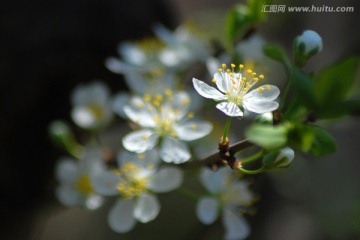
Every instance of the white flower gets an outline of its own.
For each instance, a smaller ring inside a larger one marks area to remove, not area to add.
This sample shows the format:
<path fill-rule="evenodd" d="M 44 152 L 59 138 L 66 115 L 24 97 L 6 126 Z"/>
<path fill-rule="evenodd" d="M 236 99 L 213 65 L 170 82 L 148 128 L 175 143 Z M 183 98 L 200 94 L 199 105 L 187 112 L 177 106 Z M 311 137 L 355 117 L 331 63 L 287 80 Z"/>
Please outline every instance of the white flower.
<path fill-rule="evenodd" d="M 112 57 L 106 59 L 105 64 L 109 70 L 115 73 L 123 74 L 127 84 L 131 90 L 138 94 L 143 94 L 146 92 L 156 93 L 165 89 L 173 87 L 175 80 L 175 76 L 172 71 L 165 67 L 160 57 L 160 52 L 164 49 L 165 45 L 160 39 L 152 38 L 147 38 L 135 43 L 124 43 L 119 45 L 118 50 L 122 60 Z"/>
<path fill-rule="evenodd" d="M 103 202 L 103 198 L 95 192 L 91 183 L 91 177 L 99 172 L 103 171 L 105 167 L 101 157 L 101 152 L 97 149 L 86 149 L 84 155 L 81 160 L 77 160 L 69 158 L 62 158 L 58 163 L 56 167 L 56 177 L 60 184 L 56 191 L 56 195 L 60 202 L 69 207 L 80 206 L 90 209 L 97 209 Z"/>
<path fill-rule="evenodd" d="M 131 105 L 124 107 L 124 111 L 131 120 L 143 127 L 142 129 L 130 133 L 123 138 L 123 146 L 130 151 L 140 153 L 153 148 L 158 144 L 161 139 L 160 154 L 162 159 L 166 162 L 172 162 L 176 164 L 182 163 L 189 160 L 191 155 L 187 145 L 182 141 L 191 141 L 201 138 L 210 133 L 212 129 L 212 125 L 207 122 L 192 119 L 194 113 L 188 112 L 191 98 L 184 92 L 178 92 L 173 94 L 171 90 L 167 89 L 163 95 L 158 94 L 154 96 L 146 95 L 142 98 L 138 97 L 131 98 Z"/>
<path fill-rule="evenodd" d="M 164 45 L 159 39 L 153 38 L 146 38 L 142 40 L 135 43 L 126 42 L 118 45 L 118 52 L 122 59 L 122 60 L 112 57 L 108 58 L 105 62 L 106 67 L 111 71 L 116 73 L 120 73 L 137 72 L 153 72 L 154 70 L 163 71 L 162 64 L 159 57 L 160 50 L 163 49 Z"/>
<path fill-rule="evenodd" d="M 245 239 L 250 233 L 250 229 L 248 224 L 244 218 L 239 214 L 242 209 L 245 210 L 252 202 L 254 198 L 253 194 L 250 191 L 246 182 L 239 180 L 233 175 L 231 170 L 227 168 L 222 168 L 215 172 L 208 169 L 202 169 L 200 176 L 200 180 L 204 186 L 210 193 L 212 195 L 200 199 L 197 204 L 196 211 L 197 216 L 202 223 L 207 224 L 213 223 L 218 217 L 221 210 L 222 219 L 225 229 L 225 234 L 224 239 L 230 240 L 241 239 Z"/>
<path fill-rule="evenodd" d="M 280 104 L 274 101 L 278 96 L 280 92 L 276 86 L 270 85 L 264 85 L 248 92 L 258 81 L 265 77 L 262 75 L 257 76 L 257 74 L 250 69 L 242 72 L 243 65 L 239 65 L 240 73 L 234 72 L 235 65 L 231 64 L 232 71 L 229 69 L 225 70 L 226 66 L 224 63 L 222 66 L 214 76 L 213 83 L 214 81 L 220 91 L 197 79 L 193 78 L 193 85 L 197 92 L 203 97 L 213 99 L 221 102 L 216 105 L 216 107 L 227 115 L 233 117 L 239 117 L 243 116 L 243 111 L 239 108 L 242 107 L 254 113 L 264 113 L 276 110 Z"/>
<path fill-rule="evenodd" d="M 301 35 L 296 38 L 296 44 L 298 48 L 301 44 L 304 44 L 304 53 L 307 54 L 314 52 L 313 54 L 317 53 L 321 51 L 323 47 L 323 42 L 321 37 L 317 32 L 310 30 L 306 30 Z"/>
<path fill-rule="evenodd" d="M 168 192 L 175 189 L 181 185 L 183 178 L 182 172 L 178 168 L 172 167 L 163 167 L 158 170 L 157 168 L 159 157 L 155 149 L 141 154 L 136 154 L 128 152 L 121 152 L 118 157 L 118 164 L 120 168 L 117 172 L 102 172 L 95 176 L 92 180 L 94 187 L 100 194 L 108 196 L 120 195 L 122 198 L 116 201 L 115 205 L 111 209 L 108 216 L 108 222 L 111 228 L 115 231 L 121 233 L 130 231 L 135 225 L 137 220 L 143 223 L 146 223 L 156 218 L 160 210 L 160 204 L 154 193 Z"/>
<path fill-rule="evenodd" d="M 206 43 L 196 36 L 196 34 L 184 26 L 180 26 L 173 32 L 167 29 L 162 25 L 156 25 L 154 28 L 155 34 L 167 44 L 165 48 L 161 50 L 160 55 L 160 59 L 165 66 L 174 68 L 181 69 L 196 61 L 204 61 L 210 56 L 209 49 Z"/>
<path fill-rule="evenodd" d="M 71 98 L 73 107 L 71 114 L 73 121 L 80 127 L 87 129 L 92 129 L 101 127 L 108 123 L 111 120 L 112 114 L 108 88 L 101 82 L 95 82 L 85 85 L 81 85 L 76 88 L 72 94 Z"/>

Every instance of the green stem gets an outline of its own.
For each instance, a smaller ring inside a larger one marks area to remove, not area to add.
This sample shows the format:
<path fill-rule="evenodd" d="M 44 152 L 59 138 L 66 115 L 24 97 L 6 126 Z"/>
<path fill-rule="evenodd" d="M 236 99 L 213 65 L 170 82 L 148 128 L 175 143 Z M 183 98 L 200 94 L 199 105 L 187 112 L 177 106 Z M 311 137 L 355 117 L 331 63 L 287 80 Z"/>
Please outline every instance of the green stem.
<path fill-rule="evenodd" d="M 263 167 L 260 168 L 255 170 L 248 170 L 241 167 L 238 167 L 238 170 L 243 173 L 246 174 L 252 175 L 261 173 L 265 171 L 265 168 Z"/>
<path fill-rule="evenodd" d="M 284 91 L 281 98 L 281 108 L 282 110 L 285 105 L 286 99 L 286 98 L 290 89 L 292 84 L 291 85 L 291 81 L 288 80 L 285 87 Z"/>
<path fill-rule="evenodd" d="M 226 143 L 226 139 L 229 131 L 232 118 L 230 117 L 228 117 L 228 118 L 225 125 L 222 138 L 222 143 L 224 144 Z"/>
<path fill-rule="evenodd" d="M 252 162 L 257 160 L 263 156 L 263 150 L 258 151 L 260 152 L 255 153 L 255 154 L 242 159 L 241 162 L 241 164 L 244 164 Z"/>

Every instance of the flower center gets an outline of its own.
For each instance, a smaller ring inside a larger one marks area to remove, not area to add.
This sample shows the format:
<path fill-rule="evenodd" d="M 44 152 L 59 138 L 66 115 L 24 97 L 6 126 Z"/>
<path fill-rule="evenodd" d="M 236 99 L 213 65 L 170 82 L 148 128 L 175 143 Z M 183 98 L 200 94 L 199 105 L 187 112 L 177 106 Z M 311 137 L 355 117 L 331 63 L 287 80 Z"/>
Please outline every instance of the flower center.
<path fill-rule="evenodd" d="M 88 104 L 87 106 L 91 113 L 92 113 L 96 120 L 99 120 L 104 117 L 104 113 L 101 107 L 97 104 Z"/>
<path fill-rule="evenodd" d="M 84 195 L 88 195 L 92 193 L 93 192 L 93 188 L 91 184 L 91 182 L 89 176 L 85 175 L 81 175 L 77 180 L 75 184 L 75 186 L 79 191 L 81 193 Z"/>
<path fill-rule="evenodd" d="M 238 67 L 239 70 L 236 73 L 235 68 L 236 68 L 235 64 L 231 64 L 231 69 L 227 68 L 226 64 L 222 64 L 221 68 L 218 69 L 218 71 L 221 75 L 222 78 L 225 83 L 227 92 L 226 93 L 228 102 L 231 102 L 237 105 L 242 105 L 243 101 L 243 98 L 253 85 L 255 85 L 259 80 L 265 78 L 261 73 L 258 77 L 256 72 L 249 68 L 245 72 L 244 65 L 240 64 Z M 213 82 L 217 81 L 214 77 Z M 263 89 L 259 89 L 259 91 L 263 91 Z"/>
<path fill-rule="evenodd" d="M 190 98 L 186 98 L 182 99 L 180 103 L 175 103 L 173 94 L 171 89 L 165 89 L 164 94 L 158 94 L 154 96 L 147 94 L 144 95 L 143 100 L 148 103 L 147 108 L 152 114 L 152 118 L 156 123 L 155 130 L 159 136 L 166 136 L 170 135 L 176 137 L 177 135 L 176 131 L 174 130 L 174 126 L 179 120 L 183 116 L 180 116 L 181 112 L 180 108 L 189 104 L 190 102 Z M 189 112 L 186 118 L 193 118 L 193 113 Z M 140 107 L 145 107 L 143 106 L 137 106 Z"/>
<path fill-rule="evenodd" d="M 125 198 L 132 198 L 141 195 L 145 190 L 146 192 L 148 184 L 150 180 L 146 177 L 140 175 L 140 173 L 141 169 L 136 166 L 135 164 L 131 163 L 126 163 L 122 169 L 120 171 L 120 176 L 122 177 L 122 181 L 118 183 L 117 188 L 117 189 L 121 196 Z"/>

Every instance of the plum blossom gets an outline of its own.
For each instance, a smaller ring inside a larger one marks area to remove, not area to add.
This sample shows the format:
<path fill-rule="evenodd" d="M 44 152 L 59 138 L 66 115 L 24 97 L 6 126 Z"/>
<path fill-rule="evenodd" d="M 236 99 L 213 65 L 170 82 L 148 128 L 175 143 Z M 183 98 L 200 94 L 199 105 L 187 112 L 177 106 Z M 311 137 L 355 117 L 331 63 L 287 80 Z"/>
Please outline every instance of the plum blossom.
<path fill-rule="evenodd" d="M 201 39 L 185 25 L 180 26 L 174 31 L 169 30 L 162 25 L 156 25 L 154 28 L 155 33 L 166 45 L 160 52 L 160 59 L 163 63 L 163 64 L 169 68 L 181 69 L 188 66 L 193 63 L 197 61 L 205 61 L 210 55 L 209 49 L 207 43 Z"/>
<path fill-rule="evenodd" d="M 60 184 L 55 193 L 59 201 L 63 204 L 70 207 L 81 206 L 91 209 L 95 209 L 102 205 L 103 199 L 100 195 L 95 192 L 91 182 L 91 177 L 99 172 L 103 171 L 105 167 L 103 163 L 100 150 L 95 148 L 87 148 L 84 153 L 83 157 L 79 160 L 77 160 L 70 158 L 63 158 L 58 161 L 56 168 L 56 177 Z"/>
<path fill-rule="evenodd" d="M 265 77 L 261 74 L 257 76 L 257 73 L 250 69 L 243 71 L 244 65 L 239 65 L 240 72 L 235 72 L 235 65 L 231 64 L 232 70 L 226 68 L 226 64 L 222 64 L 222 68 L 219 68 L 217 73 L 215 73 L 212 82 L 214 82 L 219 90 L 193 77 L 193 84 L 196 91 L 202 96 L 206 98 L 213 99 L 220 102 L 215 106 L 220 110 L 230 117 L 242 117 L 244 112 L 240 109 L 243 108 L 251 112 L 260 114 L 276 110 L 280 104 L 274 101 L 280 93 L 279 89 L 275 86 L 271 85 L 263 85 L 249 92 L 250 89 L 260 80 Z"/>
<path fill-rule="evenodd" d="M 111 107 L 109 94 L 109 90 L 105 84 L 101 82 L 94 82 L 89 84 L 83 85 L 76 87 L 72 94 L 71 98 L 73 107 L 71 114 L 73 121 L 80 127 L 87 129 L 92 129 L 101 127 L 107 124 L 111 120 L 112 116 L 112 111 Z"/>
<path fill-rule="evenodd" d="M 250 228 L 248 224 L 241 214 L 241 210 L 246 211 L 254 199 L 254 197 L 246 182 L 237 178 L 229 168 L 222 168 L 215 172 L 208 169 L 202 169 L 200 176 L 200 180 L 203 185 L 210 194 L 210 196 L 202 197 L 198 202 L 196 208 L 196 214 L 200 221 L 205 224 L 212 224 L 219 216 L 221 214 L 225 232 L 224 239 L 229 240 L 233 240 L 244 239 L 250 235 Z"/>
<path fill-rule="evenodd" d="M 170 89 L 166 89 L 163 95 L 159 94 L 152 96 L 146 93 L 143 98 L 136 96 L 132 98 L 129 105 L 124 107 L 124 110 L 129 119 L 138 124 L 142 129 L 134 131 L 126 135 L 123 139 L 123 146 L 128 150 L 133 152 L 140 153 L 154 148 L 160 142 L 160 156 L 166 162 L 178 164 L 189 160 L 191 156 L 188 146 L 184 141 L 192 141 L 203 137 L 210 133 L 212 129 L 212 124 L 204 121 L 193 119 L 195 113 L 189 112 L 190 102 L 190 98 L 186 92 L 179 92 L 173 93 Z"/>
<path fill-rule="evenodd" d="M 119 169 L 114 171 L 103 171 L 92 178 L 93 185 L 97 192 L 105 196 L 120 196 L 111 209 L 108 215 L 108 222 L 112 230 L 121 233 L 128 232 L 135 226 L 136 220 L 143 223 L 149 222 L 156 218 L 160 211 L 161 206 L 155 194 L 170 191 L 175 189 L 181 185 L 183 178 L 182 172 L 178 168 L 169 166 L 158 168 L 159 158 L 158 154 L 156 150 L 151 150 L 141 154 L 137 154 L 124 151 L 120 152 L 118 156 L 118 163 Z"/>

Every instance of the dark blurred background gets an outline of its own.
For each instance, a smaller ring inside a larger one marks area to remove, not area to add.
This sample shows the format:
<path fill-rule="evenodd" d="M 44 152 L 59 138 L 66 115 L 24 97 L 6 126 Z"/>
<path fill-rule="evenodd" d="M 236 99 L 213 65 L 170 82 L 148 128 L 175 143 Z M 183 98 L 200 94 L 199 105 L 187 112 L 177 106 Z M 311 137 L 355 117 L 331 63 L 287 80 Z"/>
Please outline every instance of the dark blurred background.
<path fill-rule="evenodd" d="M 125 88 L 121 76 L 109 72 L 104 66 L 104 59 L 109 56 L 116 56 L 116 46 L 120 41 L 137 39 L 151 35 L 153 24 L 160 22 L 173 29 L 183 20 L 190 19 L 213 34 L 223 34 L 215 30 L 223 24 L 225 12 L 237 1 L 223 0 L 200 1 L 180 0 L 102 0 L 46 1 L 42 0 L 22 1 L 0 1 L 0 206 L 0 239 L 45 239 L 118 239 L 123 237 L 111 232 L 106 225 L 106 210 L 90 212 L 79 209 L 67 210 L 58 203 L 53 194 L 55 184 L 53 175 L 55 161 L 63 153 L 54 147 L 47 134 L 47 126 L 54 119 L 69 119 L 69 95 L 76 84 L 101 79 L 111 86 L 112 93 Z M 254 233 L 251 239 L 295 239 L 304 240 L 331 239 L 360 239 L 360 185 L 358 148 L 360 136 L 358 118 L 353 118 L 340 124 L 335 122 L 328 127 L 338 140 L 339 150 L 337 154 L 325 159 L 299 159 L 288 171 L 256 177 L 262 199 L 258 205 L 259 214 L 249 219 Z M 342 0 L 334 1 L 316 0 L 310 1 L 298 1 L 300 6 L 312 5 L 355 6 L 355 13 L 324 13 L 270 14 L 268 20 L 260 29 L 263 36 L 272 41 L 282 43 L 290 50 L 292 39 L 306 29 L 316 30 L 324 39 L 324 51 L 312 60 L 310 68 L 316 69 L 347 55 L 359 55 L 360 49 L 359 10 L 358 1 Z M 134 230 L 147 232 L 149 239 L 169 239 L 154 236 L 167 229 L 178 233 L 176 239 L 211 239 L 222 236 L 221 221 L 214 227 L 203 226 L 196 220 L 193 205 L 187 201 L 177 200 L 175 195 L 167 194 L 163 209 L 171 213 L 160 215 L 154 224 L 140 225 Z M 171 210 L 176 201 L 192 208 Z M 132 233 L 124 235 L 127 239 L 142 239 L 140 234 Z M 296 2 L 274 0 L 274 4 L 295 4 Z M 174 222 L 167 221 L 171 215 L 178 219 Z M 180 223 L 181 227 L 177 231 L 174 223 Z M 354 206 L 344 209 L 351 202 Z M 326 200 L 326 209 L 322 204 Z"/>

